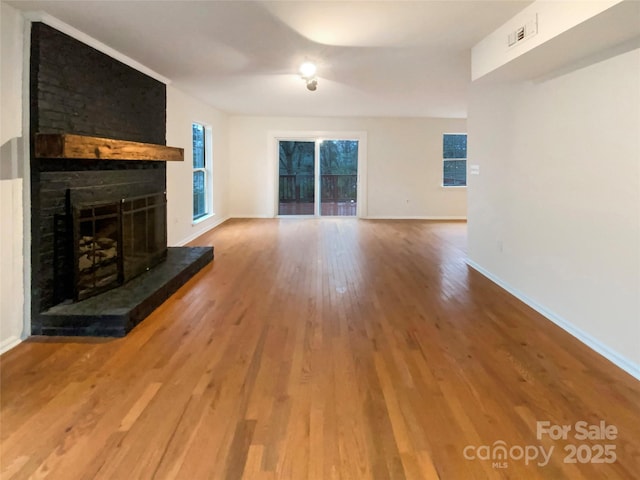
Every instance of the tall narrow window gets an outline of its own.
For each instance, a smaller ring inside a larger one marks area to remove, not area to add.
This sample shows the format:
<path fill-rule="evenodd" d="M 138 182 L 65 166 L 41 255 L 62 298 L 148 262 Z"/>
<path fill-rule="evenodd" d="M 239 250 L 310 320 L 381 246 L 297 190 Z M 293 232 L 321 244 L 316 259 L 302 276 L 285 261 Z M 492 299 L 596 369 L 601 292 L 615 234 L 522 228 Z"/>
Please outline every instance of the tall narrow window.
<path fill-rule="evenodd" d="M 447 187 L 456 186 L 466 186 L 467 182 L 466 175 L 467 153 L 467 134 L 443 134 L 443 186 Z"/>
<path fill-rule="evenodd" d="M 202 217 L 208 214 L 207 205 L 207 187 L 208 183 L 207 172 L 207 160 L 206 135 L 205 126 L 195 123 L 192 125 L 193 147 L 193 221 Z"/>

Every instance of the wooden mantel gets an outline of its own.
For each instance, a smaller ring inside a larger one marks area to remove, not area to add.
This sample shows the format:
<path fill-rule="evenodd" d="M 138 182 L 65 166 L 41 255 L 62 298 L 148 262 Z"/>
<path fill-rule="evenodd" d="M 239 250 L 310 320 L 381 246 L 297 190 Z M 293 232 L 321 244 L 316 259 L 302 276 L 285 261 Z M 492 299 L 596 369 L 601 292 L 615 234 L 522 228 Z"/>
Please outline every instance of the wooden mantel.
<path fill-rule="evenodd" d="M 102 160 L 138 160 L 161 161 L 184 161 L 184 149 L 182 148 L 153 144 L 71 134 L 36 134 L 35 145 L 35 158 L 97 159 Z"/>

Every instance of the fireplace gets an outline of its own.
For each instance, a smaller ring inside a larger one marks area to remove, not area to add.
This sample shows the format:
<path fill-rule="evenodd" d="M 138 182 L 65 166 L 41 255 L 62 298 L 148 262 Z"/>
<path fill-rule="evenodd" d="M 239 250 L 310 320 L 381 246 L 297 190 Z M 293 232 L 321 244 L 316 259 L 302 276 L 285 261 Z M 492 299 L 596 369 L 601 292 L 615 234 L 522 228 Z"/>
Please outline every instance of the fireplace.
<path fill-rule="evenodd" d="M 124 284 L 163 261 L 167 255 L 166 193 L 154 182 L 136 181 L 132 183 L 110 183 L 92 187 L 77 186 L 66 189 L 66 214 L 58 217 L 58 223 L 67 226 L 58 229 L 55 265 L 59 265 L 54 275 L 54 284 L 67 285 L 66 289 L 59 286 L 56 303 L 72 300 L 80 301 Z M 102 174 L 103 181 L 108 179 Z"/>
<path fill-rule="evenodd" d="M 167 247 L 167 203 L 165 191 L 157 192 L 157 182 L 143 182 L 139 176 L 134 183 L 108 182 L 90 187 L 76 186 L 65 190 L 65 213 L 54 214 L 55 256 L 53 262 L 53 305 L 37 315 L 40 332 L 45 335 L 82 336 L 124 336 L 202 268 L 213 260 L 213 247 Z M 61 175 L 57 171 L 54 176 L 46 175 L 47 180 L 71 180 L 72 175 Z M 110 180 L 136 178 L 132 170 L 127 170 L 125 175 L 117 175 Z M 107 170 L 100 170 L 99 178 L 104 182 L 108 179 Z M 93 173 L 82 172 L 79 176 L 95 180 Z M 143 171 L 148 179 L 150 170 Z M 60 182 L 47 182 L 55 186 Z"/>
<path fill-rule="evenodd" d="M 167 254 L 166 211 L 166 196 L 164 192 L 130 198 L 124 198 L 114 201 L 89 204 L 78 202 L 72 204 L 73 232 L 73 242 L 74 300 L 79 301 L 121 285 L 150 269 L 165 259 Z"/>
<path fill-rule="evenodd" d="M 139 323 L 198 271 L 213 260 L 213 247 L 167 247 L 166 161 L 184 161 L 184 149 L 166 146 L 166 85 L 44 24 L 36 22 L 31 25 L 29 89 L 30 95 L 29 110 L 31 145 L 30 158 L 31 251 L 31 334 L 51 335 L 123 336 Z"/>
<path fill-rule="evenodd" d="M 167 247 L 167 201 L 166 194 L 150 169 L 100 170 L 75 171 L 75 164 L 73 172 L 42 172 L 46 185 L 56 190 L 41 190 L 41 201 L 47 199 L 47 205 L 63 204 L 60 212 L 46 218 L 54 225 L 51 289 L 33 290 L 50 295 L 51 305 L 37 314 L 39 334 L 70 336 L 124 336 L 202 268 L 213 260 L 213 247 Z M 104 161 L 108 165 L 119 165 L 115 162 Z M 65 164 L 74 162 L 65 158 Z M 59 186 L 66 187 L 60 193 Z"/>

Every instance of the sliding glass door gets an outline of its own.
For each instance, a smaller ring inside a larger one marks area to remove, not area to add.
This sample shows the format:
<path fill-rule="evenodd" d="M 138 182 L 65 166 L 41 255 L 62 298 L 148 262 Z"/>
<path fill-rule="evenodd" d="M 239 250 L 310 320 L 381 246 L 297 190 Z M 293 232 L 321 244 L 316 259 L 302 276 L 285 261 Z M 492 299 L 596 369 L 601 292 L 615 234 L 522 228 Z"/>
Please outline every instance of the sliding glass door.
<path fill-rule="evenodd" d="M 280 140 L 279 145 L 279 194 L 278 215 L 315 215 L 315 190 L 316 180 L 315 141 L 288 141 Z"/>
<path fill-rule="evenodd" d="M 358 140 L 279 140 L 278 145 L 279 164 L 278 199 L 278 215 L 283 216 L 292 215 L 357 216 L 358 144 Z"/>
<path fill-rule="evenodd" d="M 320 216 L 356 216 L 357 212 L 358 141 L 352 140 L 323 140 L 320 145 L 319 151 L 320 163 Z"/>

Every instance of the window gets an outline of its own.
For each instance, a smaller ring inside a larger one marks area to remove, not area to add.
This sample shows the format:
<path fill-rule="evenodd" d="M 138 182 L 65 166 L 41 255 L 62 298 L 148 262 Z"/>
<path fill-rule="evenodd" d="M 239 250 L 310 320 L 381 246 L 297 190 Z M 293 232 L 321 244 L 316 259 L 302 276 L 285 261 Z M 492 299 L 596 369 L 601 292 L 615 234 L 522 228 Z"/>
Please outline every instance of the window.
<path fill-rule="evenodd" d="M 207 173 L 208 165 L 207 151 L 211 151 L 207 147 L 207 139 L 206 130 L 204 126 L 195 122 L 192 126 L 193 148 L 193 221 L 208 215 L 207 201 L 208 195 L 208 177 Z"/>
<path fill-rule="evenodd" d="M 443 186 L 447 187 L 456 186 L 466 186 L 467 140 L 467 134 L 443 134 Z"/>

